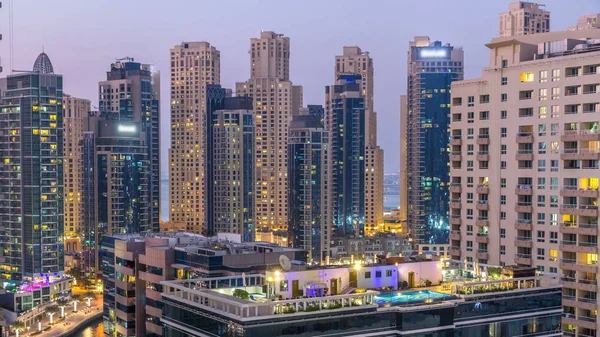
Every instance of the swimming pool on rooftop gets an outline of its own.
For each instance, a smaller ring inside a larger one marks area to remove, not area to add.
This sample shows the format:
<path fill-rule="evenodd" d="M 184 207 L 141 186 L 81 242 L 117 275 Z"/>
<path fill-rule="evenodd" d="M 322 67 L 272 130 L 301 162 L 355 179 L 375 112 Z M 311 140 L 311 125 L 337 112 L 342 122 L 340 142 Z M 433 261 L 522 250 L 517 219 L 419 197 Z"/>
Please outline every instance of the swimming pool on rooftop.
<path fill-rule="evenodd" d="M 411 291 L 395 293 L 381 294 L 374 297 L 374 302 L 380 306 L 397 306 L 402 305 L 423 303 L 436 302 L 440 301 L 445 300 L 455 299 L 456 297 L 451 295 L 434 291 L 428 290 L 422 290 L 418 291 Z"/>

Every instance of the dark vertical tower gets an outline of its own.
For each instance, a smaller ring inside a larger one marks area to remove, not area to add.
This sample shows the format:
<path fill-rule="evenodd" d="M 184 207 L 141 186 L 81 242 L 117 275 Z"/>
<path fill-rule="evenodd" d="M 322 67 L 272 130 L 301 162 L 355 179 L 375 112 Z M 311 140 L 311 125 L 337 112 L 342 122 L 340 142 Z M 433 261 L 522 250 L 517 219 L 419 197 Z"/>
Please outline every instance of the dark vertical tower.
<path fill-rule="evenodd" d="M 417 37 L 410 43 L 408 55 L 408 112 L 406 127 L 407 157 L 408 221 L 414 244 L 439 244 L 448 243 L 449 223 L 448 185 L 449 181 L 449 139 L 450 107 L 451 103 L 450 86 L 452 82 L 463 79 L 463 51 L 448 44 L 444 45 L 439 41 L 431 42 L 428 37 Z"/>
<path fill-rule="evenodd" d="M 365 101 L 360 88 L 361 75 L 355 74 L 346 75 L 342 74 L 338 78 L 336 85 L 326 87 L 326 106 L 325 123 L 330 139 L 332 181 L 331 186 L 333 195 L 332 206 L 333 216 L 332 221 L 339 235 L 364 235 L 364 198 L 365 188 L 364 184 L 365 168 L 365 134 L 366 130 Z"/>
<path fill-rule="evenodd" d="M 212 234 L 223 232 L 240 234 L 243 241 L 253 241 L 255 236 L 254 205 L 254 153 L 253 100 L 249 97 L 228 97 L 223 100 L 223 108 L 212 113 L 212 119 L 209 143 L 213 143 L 209 152 L 211 166 L 210 179 L 206 184 L 212 188 L 208 198 L 210 202 L 208 212 L 213 218 L 208 220 L 211 227 Z"/>
<path fill-rule="evenodd" d="M 319 113 L 311 113 L 311 107 L 317 107 L 309 105 L 308 109 L 301 109 L 301 115 L 294 116 L 289 126 L 288 147 L 288 177 L 289 181 L 288 200 L 288 243 L 290 247 L 303 249 L 309 252 L 309 261 L 323 262 L 329 254 L 329 241 L 331 237 L 331 208 L 330 171 L 328 166 L 329 156 L 329 141 L 327 132 L 322 122 L 323 115 Z"/>
<path fill-rule="evenodd" d="M 9 281 L 30 280 L 58 275 L 64 270 L 63 168 L 63 77 L 54 73 L 52 65 L 46 53 L 41 53 L 35 62 L 32 73 L 11 75 L 6 78 L 6 89 L 2 94 L 0 106 L 0 220 L 1 225 L 0 240 L 5 258 L 2 264 L 2 280 Z"/>
<path fill-rule="evenodd" d="M 226 97 L 231 96 L 230 90 L 222 87 L 217 84 L 206 84 L 206 130 L 204 131 L 206 135 L 206 156 L 205 161 L 206 165 L 204 175 L 206 178 L 206 203 L 205 208 L 206 218 L 203 223 L 205 223 L 202 234 L 209 236 L 216 234 L 214 220 L 214 200 L 212 197 L 214 194 L 214 174 L 215 168 L 213 159 L 214 153 L 214 144 L 213 135 L 214 129 L 213 125 L 214 121 L 214 115 L 216 111 L 224 109 L 224 101 Z"/>

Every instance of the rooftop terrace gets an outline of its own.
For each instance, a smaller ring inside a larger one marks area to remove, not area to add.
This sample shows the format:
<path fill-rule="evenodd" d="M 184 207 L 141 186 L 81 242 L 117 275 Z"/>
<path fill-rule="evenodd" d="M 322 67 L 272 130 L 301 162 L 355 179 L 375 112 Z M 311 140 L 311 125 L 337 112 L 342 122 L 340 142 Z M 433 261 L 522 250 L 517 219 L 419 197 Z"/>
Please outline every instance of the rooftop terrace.
<path fill-rule="evenodd" d="M 560 287 L 558 275 L 536 276 L 517 278 L 504 278 L 488 281 L 475 281 L 463 280 L 445 283 L 440 286 L 382 293 L 372 290 L 357 289 L 348 294 L 278 299 L 274 297 L 269 298 L 268 282 L 265 275 L 259 274 L 238 276 L 188 280 L 164 281 L 163 301 L 174 301 L 208 310 L 241 321 L 259 320 L 280 315 L 306 315 L 316 311 L 327 310 L 351 311 L 356 310 L 412 310 L 418 306 L 444 305 L 453 306 L 466 301 L 476 300 L 486 296 L 497 296 L 503 293 L 507 296 L 519 294 L 537 289 Z M 267 286 L 267 292 L 262 291 Z"/>

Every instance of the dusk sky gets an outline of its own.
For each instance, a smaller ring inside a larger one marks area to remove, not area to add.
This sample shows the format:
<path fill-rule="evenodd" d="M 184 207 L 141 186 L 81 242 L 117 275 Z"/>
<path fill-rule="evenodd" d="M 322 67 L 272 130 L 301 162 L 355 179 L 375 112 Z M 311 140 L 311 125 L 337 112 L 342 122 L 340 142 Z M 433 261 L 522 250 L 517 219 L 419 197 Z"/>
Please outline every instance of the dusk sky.
<path fill-rule="evenodd" d="M 324 104 L 324 87 L 334 83 L 334 56 L 341 54 L 344 45 L 356 45 L 371 53 L 375 67 L 375 109 L 378 113 L 378 141 L 385 151 L 385 172 L 393 172 L 399 169 L 399 97 L 406 92 L 406 54 L 409 41 L 416 35 L 427 35 L 465 50 L 466 79 L 479 77 L 481 68 L 488 64 L 488 52 L 484 44 L 498 34 L 498 14 L 507 10 L 509 0 L 433 0 L 425 1 L 379 0 L 358 1 L 352 0 L 306 0 L 302 1 L 270 0 L 207 1 L 193 0 L 127 0 L 14 0 L 14 69 L 30 70 L 43 45 L 53 64 L 56 72 L 64 75 L 65 92 L 77 97 L 90 99 L 97 106 L 97 82 L 105 79 L 105 73 L 116 58 L 129 56 L 140 62 L 154 64 L 162 74 L 162 165 L 165 176 L 169 143 L 169 48 L 183 41 L 208 41 L 221 52 L 221 85 L 233 89 L 236 82 L 249 79 L 249 39 L 260 35 L 260 30 L 271 30 L 291 37 L 291 81 L 304 87 L 304 104 Z M 540 0 L 551 13 L 551 30 L 562 30 L 574 25 L 579 16 L 600 12 L 600 0 Z M 4 5 L 0 12 L 0 32 L 4 37 L 0 44 L 0 56 L 5 70 L 1 76 L 6 76 L 10 67 L 9 50 L 8 1 L 2 1 Z"/>

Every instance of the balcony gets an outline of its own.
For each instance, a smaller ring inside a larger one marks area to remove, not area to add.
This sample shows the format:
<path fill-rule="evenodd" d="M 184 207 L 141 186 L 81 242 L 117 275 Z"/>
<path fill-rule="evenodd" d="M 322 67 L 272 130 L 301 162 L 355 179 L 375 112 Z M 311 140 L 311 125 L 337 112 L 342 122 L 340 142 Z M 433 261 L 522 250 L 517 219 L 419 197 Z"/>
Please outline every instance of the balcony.
<path fill-rule="evenodd" d="M 458 216 L 451 216 L 450 220 L 450 224 L 453 225 L 461 225 L 462 221 L 460 215 L 456 215 Z"/>
<path fill-rule="evenodd" d="M 560 225 L 559 233 L 570 234 L 578 234 L 579 230 L 576 223 L 572 222 L 562 222 Z"/>
<path fill-rule="evenodd" d="M 520 230 L 533 230 L 532 220 L 517 219 L 515 223 L 515 229 Z"/>
<path fill-rule="evenodd" d="M 596 242 L 592 242 L 580 241 L 577 247 L 577 252 L 595 254 L 599 253 L 598 252 L 598 243 Z"/>
<path fill-rule="evenodd" d="M 477 233 L 476 242 L 479 243 L 489 243 L 489 238 L 487 233 Z"/>
<path fill-rule="evenodd" d="M 576 265 L 576 260 L 574 259 L 560 259 L 559 263 L 559 267 L 564 270 L 573 270 L 575 265 Z"/>
<path fill-rule="evenodd" d="M 451 183 L 449 189 L 450 192 L 453 193 L 461 193 L 461 183 Z"/>
<path fill-rule="evenodd" d="M 565 149 L 561 154 L 561 159 L 564 160 L 600 160 L 600 149 L 592 148 L 585 149 Z"/>
<path fill-rule="evenodd" d="M 532 185 L 518 184 L 517 186 L 516 184 L 515 194 L 518 195 L 523 195 L 528 196 L 533 194 L 533 192 Z"/>
<path fill-rule="evenodd" d="M 458 230 L 452 230 L 450 233 L 450 239 L 453 240 L 461 240 L 461 232 Z"/>
<path fill-rule="evenodd" d="M 461 152 L 451 152 L 449 156 L 450 157 L 450 161 L 462 161 L 462 157 Z"/>
<path fill-rule="evenodd" d="M 479 200 L 476 206 L 476 209 L 479 210 L 485 210 L 485 211 L 489 210 L 489 204 L 487 200 Z"/>
<path fill-rule="evenodd" d="M 518 237 L 520 236 L 516 237 L 514 242 L 515 244 L 515 246 L 519 247 L 532 248 L 533 245 L 531 237 Z"/>
<path fill-rule="evenodd" d="M 516 138 L 516 142 L 520 144 L 525 143 L 533 143 L 533 134 L 529 132 L 521 132 L 517 134 Z"/>
<path fill-rule="evenodd" d="M 516 156 L 515 155 L 517 161 L 526 160 L 533 160 L 533 150 L 518 150 Z"/>
<path fill-rule="evenodd" d="M 455 146 L 461 146 L 462 144 L 462 137 L 460 136 L 452 136 L 451 140 L 450 141 L 450 145 Z"/>
<path fill-rule="evenodd" d="M 489 256 L 487 249 L 479 249 L 476 254 L 476 258 L 482 260 L 488 260 Z"/>
<path fill-rule="evenodd" d="M 570 131 L 565 131 L 563 135 L 561 135 L 561 141 L 565 142 L 582 141 L 600 141 L 600 132 L 597 130 L 568 130 Z"/>
<path fill-rule="evenodd" d="M 575 241 L 565 240 L 561 240 L 560 243 L 559 247 L 561 251 L 566 251 L 575 252 L 576 250 L 576 246 L 577 242 Z"/>
<path fill-rule="evenodd" d="M 515 206 L 515 210 L 516 212 L 527 213 L 531 213 L 533 209 L 532 207 L 532 203 L 530 202 L 517 202 Z"/>
<path fill-rule="evenodd" d="M 450 255 L 453 256 L 461 256 L 461 251 L 460 247 L 451 247 L 450 250 Z"/>
<path fill-rule="evenodd" d="M 583 204 L 579 204 L 579 208 L 576 209 L 575 214 L 580 216 L 597 217 L 598 217 L 599 213 L 598 212 L 598 205 Z"/>
<path fill-rule="evenodd" d="M 489 226 L 489 221 L 487 217 L 478 217 L 476 221 L 476 226 Z"/>
<path fill-rule="evenodd" d="M 519 264 L 520 265 L 531 265 L 532 263 L 532 261 L 531 254 L 526 254 L 519 253 L 515 254 L 515 263 Z"/>
<path fill-rule="evenodd" d="M 479 135 L 476 142 L 479 145 L 489 145 L 489 135 L 487 134 L 482 134 L 484 135 Z"/>
<path fill-rule="evenodd" d="M 477 154 L 476 159 L 479 161 L 489 161 L 489 152 L 487 151 L 479 151 Z"/>
<path fill-rule="evenodd" d="M 570 269 L 574 269 L 578 271 L 589 273 L 597 273 L 598 269 L 598 261 L 588 261 L 590 262 L 584 261 L 578 261 L 574 266 L 572 265 L 567 268 Z"/>
<path fill-rule="evenodd" d="M 599 197 L 599 193 L 598 189 L 593 188 L 589 187 L 579 187 L 575 185 L 564 185 L 560 192 L 560 195 L 566 197 L 578 197 L 597 198 Z"/>
<path fill-rule="evenodd" d="M 575 215 L 575 211 L 577 207 L 577 205 L 575 204 L 561 204 L 560 207 L 560 213 L 564 214 L 568 214 Z"/>
<path fill-rule="evenodd" d="M 479 184 L 476 189 L 476 192 L 479 194 L 489 194 L 489 185 L 487 184 Z"/>
<path fill-rule="evenodd" d="M 451 199 L 450 202 L 450 208 L 453 209 L 460 209 L 462 208 L 462 204 L 460 200 L 461 199 Z"/>

